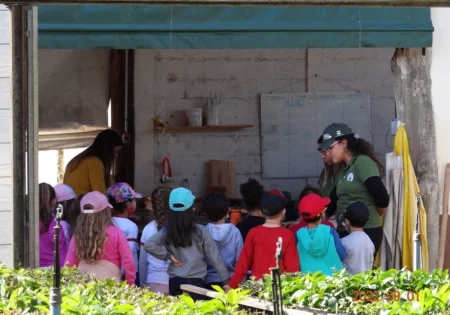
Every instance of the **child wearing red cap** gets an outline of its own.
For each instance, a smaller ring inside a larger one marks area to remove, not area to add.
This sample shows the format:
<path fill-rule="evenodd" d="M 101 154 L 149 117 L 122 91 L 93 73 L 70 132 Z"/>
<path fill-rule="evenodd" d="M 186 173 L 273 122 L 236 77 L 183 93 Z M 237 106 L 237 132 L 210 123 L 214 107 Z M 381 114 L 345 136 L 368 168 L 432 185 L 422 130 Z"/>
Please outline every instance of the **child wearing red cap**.
<path fill-rule="evenodd" d="M 261 212 L 265 216 L 266 220 L 264 224 L 251 229 L 246 237 L 244 245 L 235 268 L 234 273 L 228 285 L 231 288 L 236 288 L 246 275 L 248 270 L 251 270 L 251 275 L 257 279 L 261 279 L 266 274 L 270 274 L 270 269 L 276 266 L 275 256 L 276 250 L 276 245 L 279 238 L 282 238 L 282 257 L 280 261 L 280 268 L 281 272 L 298 272 L 300 266 L 298 253 L 296 247 L 293 233 L 280 225 L 285 215 L 285 200 L 280 191 L 272 191 L 263 194 L 261 200 Z"/>
<path fill-rule="evenodd" d="M 120 268 L 124 268 L 126 282 L 130 285 L 134 285 L 136 277 L 136 267 L 133 256 L 123 232 L 117 227 L 113 225 L 111 214 L 111 207 L 105 195 L 97 191 L 93 191 L 85 195 L 80 202 L 81 213 L 78 219 L 73 238 L 71 239 L 66 260 L 66 264 L 70 267 L 77 266 L 79 271 L 86 274 L 92 274 L 98 277 L 110 279 L 120 282 Z"/>
<path fill-rule="evenodd" d="M 342 262 L 346 257 L 346 251 L 336 231 L 328 226 L 319 223 L 323 220 L 325 211 L 331 200 L 328 198 L 323 198 L 315 194 L 309 194 L 302 199 L 299 204 L 299 210 L 302 217 L 306 222 L 307 226 L 299 229 L 296 233 L 297 247 L 301 262 L 301 272 L 306 273 L 310 272 L 313 273 L 319 271 L 326 275 L 332 275 L 334 271 L 338 271 L 344 268 Z"/>
<path fill-rule="evenodd" d="M 314 187 L 310 185 L 306 185 L 300 194 L 299 203 L 300 205 L 301 200 L 306 196 L 310 194 L 315 194 L 321 197 L 322 197 L 322 195 L 319 189 Z M 307 222 L 300 217 L 300 222 L 293 224 L 290 228 L 291 231 L 295 234 L 299 229 L 307 226 Z M 322 224 L 327 225 L 334 229 L 335 229 L 335 227 L 332 222 L 329 221 L 324 218 L 321 223 Z M 299 208 L 299 212 L 300 214 L 300 210 Z"/>

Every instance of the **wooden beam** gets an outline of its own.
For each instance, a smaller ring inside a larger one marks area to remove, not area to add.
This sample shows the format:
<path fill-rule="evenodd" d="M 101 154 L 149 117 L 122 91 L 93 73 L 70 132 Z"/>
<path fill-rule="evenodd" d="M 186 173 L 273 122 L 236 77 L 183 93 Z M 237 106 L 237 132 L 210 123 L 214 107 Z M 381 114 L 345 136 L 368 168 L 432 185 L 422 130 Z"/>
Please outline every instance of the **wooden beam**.
<path fill-rule="evenodd" d="M 128 59 L 126 56 L 127 50 L 112 50 L 111 55 L 111 76 L 110 80 L 111 100 L 111 120 L 112 124 L 111 128 L 127 136 L 127 140 L 122 149 L 116 162 L 115 177 L 115 182 L 126 182 L 134 187 L 135 159 L 135 125 L 134 120 L 135 116 L 134 103 L 134 50 L 128 50 Z M 125 106 L 127 100 L 128 106 Z"/>
<path fill-rule="evenodd" d="M 303 6 L 347 6 L 370 7 L 450 7 L 450 0 L 4 0 L 1 2 L 7 5 L 22 4 L 76 4 L 83 5 L 87 4 L 94 5 L 169 5 L 255 5 L 274 5 L 278 6 L 282 5 Z"/>

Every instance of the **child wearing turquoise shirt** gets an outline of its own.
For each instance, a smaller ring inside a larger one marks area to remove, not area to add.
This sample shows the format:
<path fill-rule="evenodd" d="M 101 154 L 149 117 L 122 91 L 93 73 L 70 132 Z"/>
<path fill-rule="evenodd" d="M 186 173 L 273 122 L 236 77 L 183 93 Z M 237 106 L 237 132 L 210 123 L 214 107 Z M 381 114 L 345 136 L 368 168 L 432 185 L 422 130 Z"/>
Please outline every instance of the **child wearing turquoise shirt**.
<path fill-rule="evenodd" d="M 326 275 L 332 275 L 334 271 L 339 271 L 344 268 L 342 262 L 346 257 L 346 251 L 336 231 L 328 226 L 319 223 L 323 220 L 324 212 L 330 202 L 330 198 L 323 198 L 315 194 L 309 194 L 300 201 L 299 208 L 302 218 L 307 222 L 307 226 L 298 230 L 296 234 L 297 247 L 301 263 L 300 266 L 300 271 L 304 273 L 314 273 L 319 271 Z"/>

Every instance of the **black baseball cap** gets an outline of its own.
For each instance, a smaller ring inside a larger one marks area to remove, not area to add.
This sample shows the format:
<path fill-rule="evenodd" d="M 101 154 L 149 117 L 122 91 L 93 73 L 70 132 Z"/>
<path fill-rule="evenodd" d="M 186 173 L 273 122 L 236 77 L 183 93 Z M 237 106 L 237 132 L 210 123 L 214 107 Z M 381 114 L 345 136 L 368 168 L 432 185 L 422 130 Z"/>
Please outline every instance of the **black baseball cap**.
<path fill-rule="evenodd" d="M 350 223 L 351 224 L 358 227 L 362 227 L 365 225 L 369 218 L 369 211 L 366 205 L 359 201 L 355 201 L 357 202 L 352 202 L 346 209 L 343 215 L 343 219 L 348 219 Z"/>
<path fill-rule="evenodd" d="M 328 148 L 334 143 L 336 138 L 341 137 L 348 135 L 353 135 L 352 129 L 347 125 L 342 123 L 334 123 L 326 127 L 321 136 L 322 140 L 318 149 L 320 151 Z"/>
<path fill-rule="evenodd" d="M 271 217 L 275 216 L 279 214 L 285 209 L 286 203 L 284 197 L 266 192 L 264 192 L 262 196 L 260 201 L 261 211 L 264 216 Z"/>

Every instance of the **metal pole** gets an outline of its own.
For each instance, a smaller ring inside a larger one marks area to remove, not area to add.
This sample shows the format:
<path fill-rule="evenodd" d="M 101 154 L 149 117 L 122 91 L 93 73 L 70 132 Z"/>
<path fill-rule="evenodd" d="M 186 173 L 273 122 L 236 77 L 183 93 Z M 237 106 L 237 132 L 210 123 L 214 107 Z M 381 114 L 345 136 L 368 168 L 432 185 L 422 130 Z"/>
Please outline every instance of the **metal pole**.
<path fill-rule="evenodd" d="M 53 282 L 53 286 L 50 291 L 50 300 L 49 298 L 50 306 L 50 315 L 61 315 L 61 307 L 62 299 L 60 287 L 60 258 L 59 245 L 60 223 L 64 210 L 62 205 L 58 205 L 55 218 L 56 224 L 54 230 L 54 267 Z"/>
<path fill-rule="evenodd" d="M 24 42 L 25 30 L 25 8 L 21 5 L 11 5 L 11 25 L 12 35 L 11 37 L 12 69 L 12 166 L 13 202 L 13 241 L 14 267 L 27 266 L 26 247 L 25 240 L 28 232 L 25 228 L 25 218 L 26 214 L 25 197 L 25 165 L 25 106 L 26 76 L 25 67 L 26 63 Z"/>
<path fill-rule="evenodd" d="M 283 300 L 282 296 L 281 279 L 281 275 L 279 265 L 280 260 L 282 256 L 282 240 L 281 236 L 276 244 L 276 254 L 275 252 L 276 268 L 271 268 L 272 282 L 272 297 L 273 303 L 274 315 L 283 315 L 283 308 L 282 304 Z"/>
<path fill-rule="evenodd" d="M 39 116 L 38 107 L 38 40 L 37 36 L 38 30 L 37 20 L 38 14 L 38 10 L 36 6 L 29 6 L 27 9 L 27 59 L 28 63 L 27 74 L 27 88 L 28 92 L 27 97 L 27 159 L 28 210 L 29 218 L 28 225 L 30 230 L 28 239 L 29 245 L 28 249 L 30 254 L 30 267 L 39 267 L 39 193 L 38 170 L 38 138 L 39 136 L 38 121 Z"/>
<path fill-rule="evenodd" d="M 413 251 L 413 271 L 419 270 L 422 266 L 421 261 L 421 250 L 420 229 L 420 195 L 418 195 L 417 198 L 417 214 L 416 225 L 414 234 L 413 239 L 414 244 Z"/>

